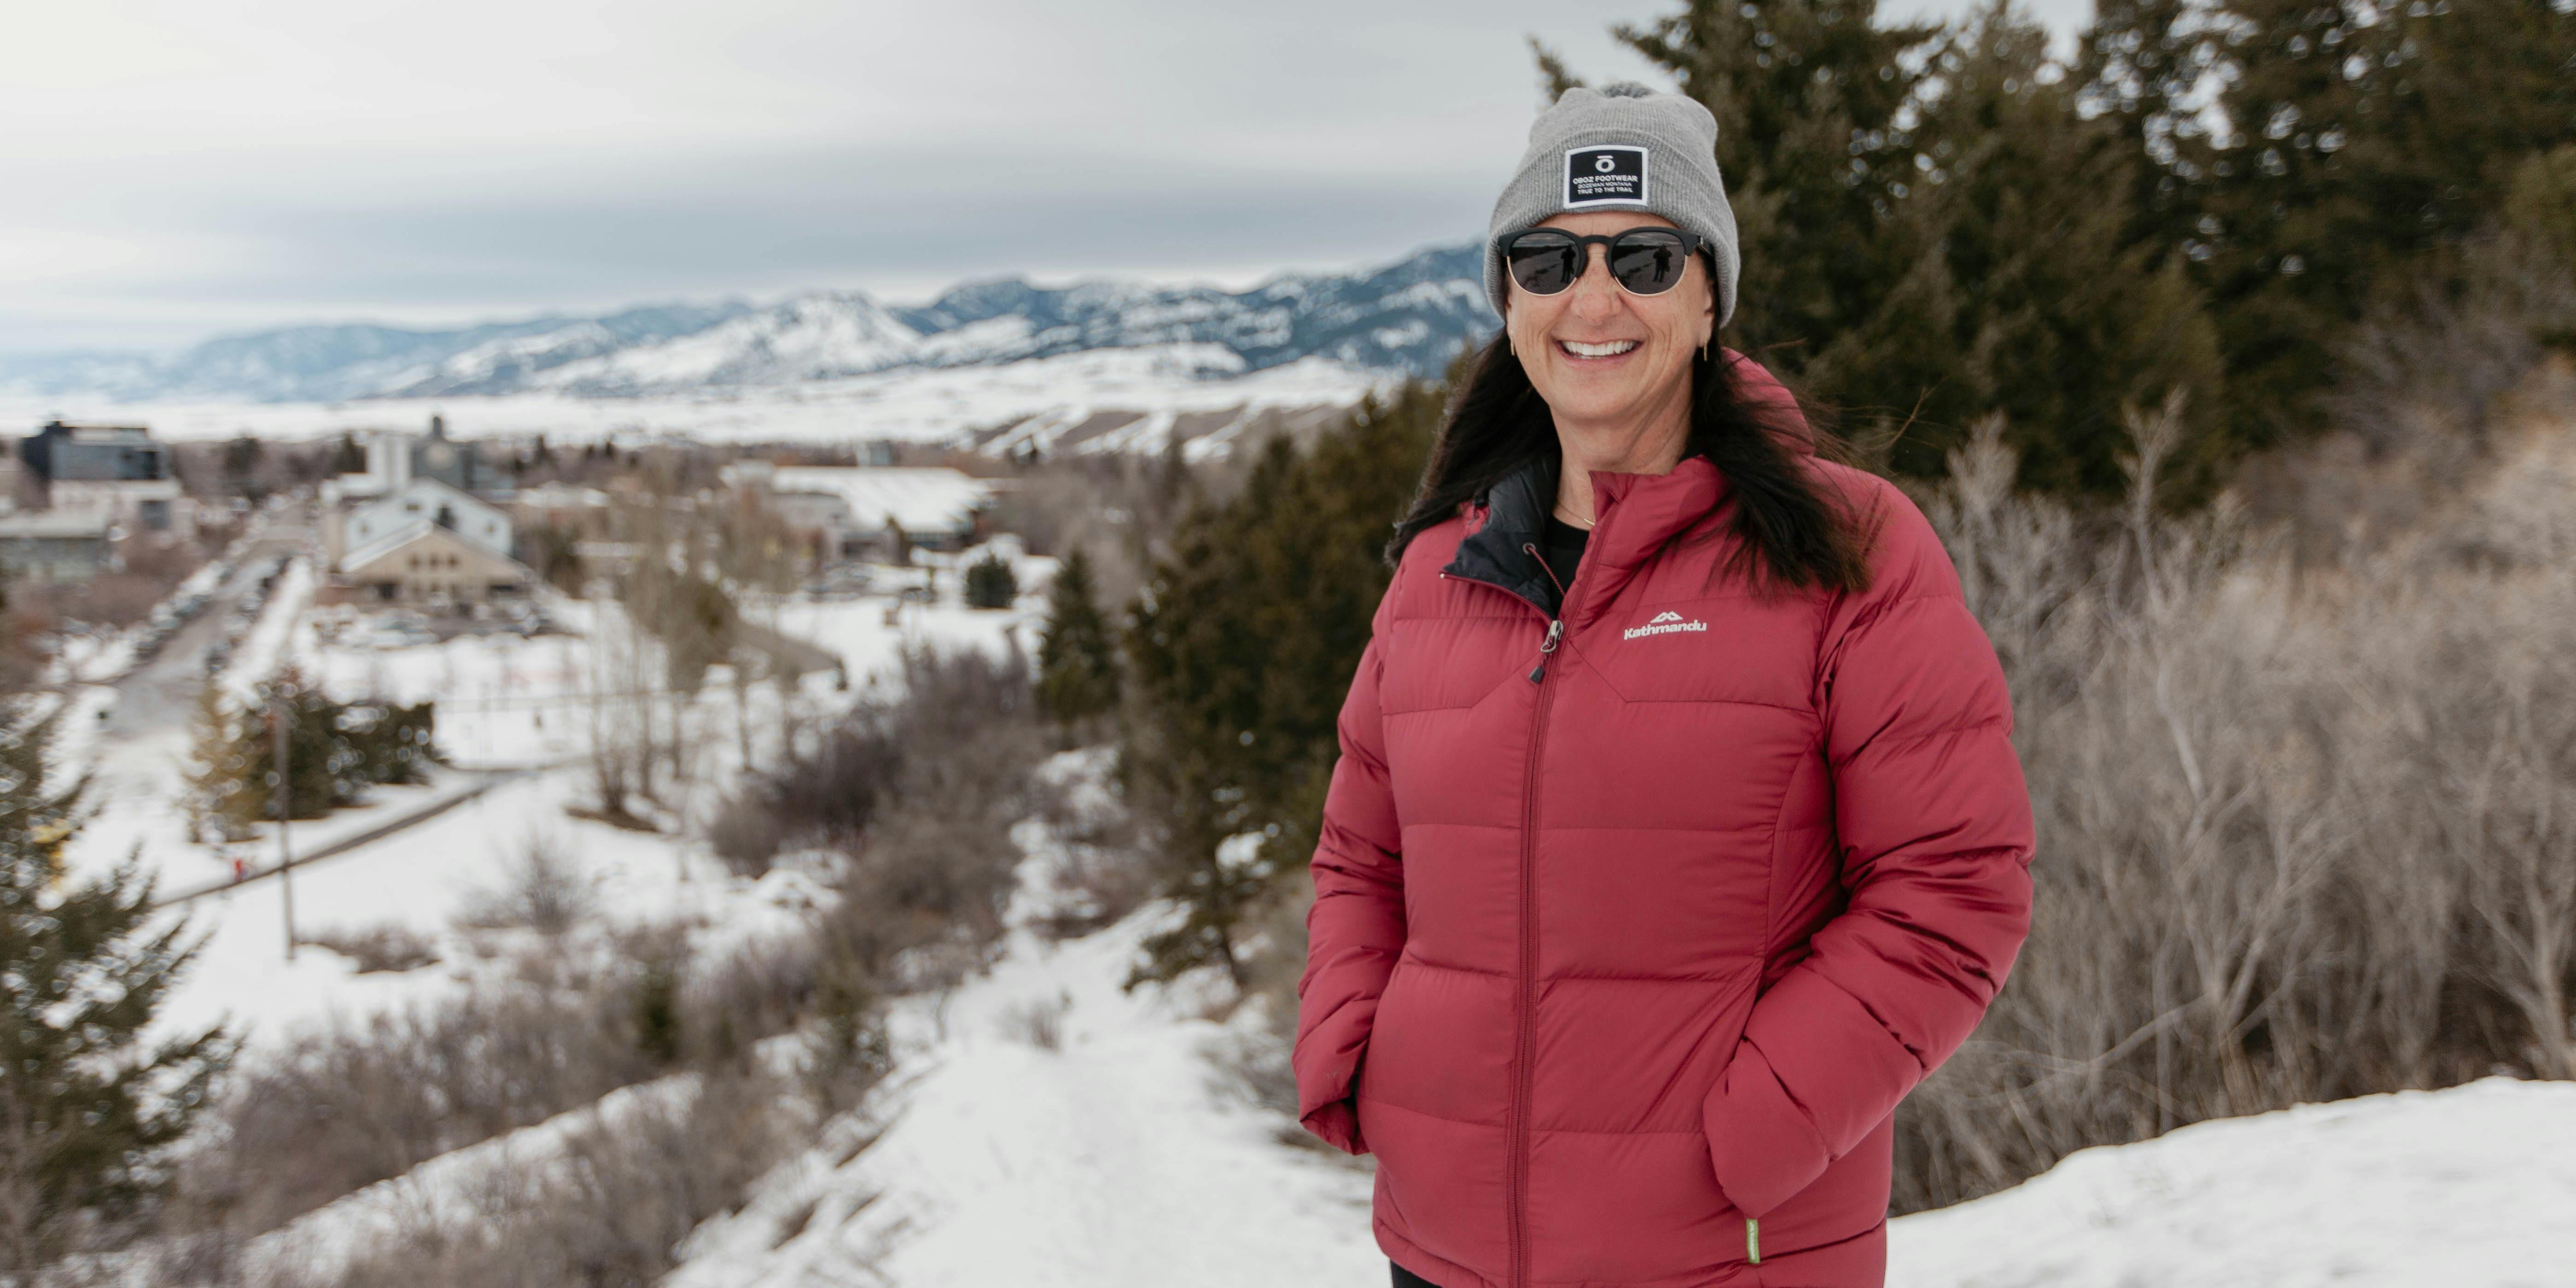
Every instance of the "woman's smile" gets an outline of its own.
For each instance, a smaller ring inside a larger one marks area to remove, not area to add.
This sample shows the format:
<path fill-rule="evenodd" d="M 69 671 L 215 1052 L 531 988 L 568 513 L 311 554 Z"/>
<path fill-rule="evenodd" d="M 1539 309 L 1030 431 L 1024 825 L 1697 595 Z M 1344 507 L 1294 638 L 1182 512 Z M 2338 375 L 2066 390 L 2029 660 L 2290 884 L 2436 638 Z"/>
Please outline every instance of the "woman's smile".
<path fill-rule="evenodd" d="M 1560 339 L 1556 342 L 1561 352 L 1571 359 L 1588 364 L 1610 364 L 1627 357 L 1642 347 L 1640 341 L 1631 339 L 1590 342 Z"/>

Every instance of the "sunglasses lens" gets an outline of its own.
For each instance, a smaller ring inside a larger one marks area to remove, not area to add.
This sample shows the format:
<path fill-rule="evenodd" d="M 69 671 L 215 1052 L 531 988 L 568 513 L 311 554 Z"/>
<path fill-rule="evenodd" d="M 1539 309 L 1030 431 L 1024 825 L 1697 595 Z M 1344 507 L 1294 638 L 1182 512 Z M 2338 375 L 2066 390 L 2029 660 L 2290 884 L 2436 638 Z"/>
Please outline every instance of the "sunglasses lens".
<path fill-rule="evenodd" d="M 1619 235 L 1610 246 L 1608 260 L 1612 273 L 1625 289 L 1639 295 L 1659 294 L 1674 287 L 1682 278 L 1687 262 L 1681 238 L 1667 231 L 1647 230 Z"/>
<path fill-rule="evenodd" d="M 1578 276 L 1580 246 L 1568 236 L 1549 234 L 1524 236 L 1514 241 L 1506 251 L 1507 266 L 1514 280 L 1523 290 L 1533 294 L 1550 295 L 1564 291 Z"/>

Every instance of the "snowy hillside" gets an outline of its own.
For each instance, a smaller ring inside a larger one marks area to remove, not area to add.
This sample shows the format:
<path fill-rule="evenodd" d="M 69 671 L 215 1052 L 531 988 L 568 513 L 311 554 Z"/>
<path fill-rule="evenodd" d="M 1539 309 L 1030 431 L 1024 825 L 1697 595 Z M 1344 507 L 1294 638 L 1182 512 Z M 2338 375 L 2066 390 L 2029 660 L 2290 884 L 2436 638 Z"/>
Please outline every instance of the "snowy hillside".
<path fill-rule="evenodd" d="M 84 395 L 127 402 L 206 399 L 281 402 L 552 393 L 581 398 L 625 398 L 709 391 L 785 389 L 891 370 L 994 366 L 1102 350 L 1184 346 L 1220 346 L 1238 371 L 1258 371 L 1318 359 L 1355 370 L 1436 375 L 1460 345 L 1493 329 L 1474 246 L 1427 250 L 1394 264 L 1347 274 L 1287 274 L 1243 292 L 1098 281 L 1048 289 L 1015 279 L 965 285 L 918 307 L 889 307 L 858 292 L 814 292 L 758 307 L 740 302 L 642 307 L 596 318 L 541 317 L 446 331 L 415 331 L 371 325 L 306 326 L 210 341 L 169 360 L 108 352 L 0 359 L 0 392 L 33 399 Z"/>
<path fill-rule="evenodd" d="M 1177 418 L 1198 418 L 1184 429 L 1221 443 L 1263 415 L 1345 407 L 1394 377 L 1317 357 L 1249 372 L 1234 352 L 1210 343 L 1080 351 L 992 366 L 899 367 L 841 379 L 763 388 L 715 388 L 631 398 L 592 398 L 554 391 L 435 399 L 261 403 L 221 400 L 81 404 L 61 398 L 0 395 L 0 426 L 37 424 L 55 414 L 148 424 L 158 438 L 204 440 L 250 433 L 270 438 L 316 438 L 356 427 L 420 427 L 433 412 L 443 416 L 449 432 L 466 437 L 547 434 L 556 442 L 678 434 L 706 440 L 846 442 L 862 438 L 971 443 L 997 449 L 1032 443 L 1053 450 L 1080 436 L 1083 450 L 1125 447 L 1154 452 Z M 1155 423 L 1105 441 L 1094 434 L 1110 421 Z"/>

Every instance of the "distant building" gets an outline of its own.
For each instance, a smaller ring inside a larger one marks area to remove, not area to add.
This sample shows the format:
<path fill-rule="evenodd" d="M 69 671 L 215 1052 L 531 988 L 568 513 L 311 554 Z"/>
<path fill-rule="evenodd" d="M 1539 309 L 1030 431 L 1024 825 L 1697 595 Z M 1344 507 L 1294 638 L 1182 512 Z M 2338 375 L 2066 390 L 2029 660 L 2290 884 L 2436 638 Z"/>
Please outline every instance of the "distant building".
<path fill-rule="evenodd" d="M 390 494 L 349 500 L 325 513 L 322 523 L 325 555 L 336 562 L 347 551 L 372 545 L 387 535 L 424 522 L 460 533 L 497 554 L 507 557 L 514 547 L 514 523 L 508 512 L 448 484 L 434 479 L 414 478 Z"/>
<path fill-rule="evenodd" d="M 151 439 L 147 428 L 136 426 L 75 426 L 56 420 L 21 441 L 19 456 L 39 486 L 46 509 L 61 516 L 82 516 L 81 523 L 121 527 L 128 533 L 148 531 L 193 539 L 196 523 L 195 507 L 170 472 L 167 448 Z"/>
<path fill-rule="evenodd" d="M 367 464 L 363 472 L 338 476 L 325 485 L 325 502 L 385 495 L 399 490 L 414 479 L 431 479 L 468 494 L 486 495 L 502 489 L 502 474 L 484 460 L 478 445 L 448 438 L 442 416 L 432 416 L 427 436 L 387 430 L 369 431 L 360 439 Z"/>
<path fill-rule="evenodd" d="M 85 580 L 119 566 L 111 541 L 111 521 L 101 513 L 37 511 L 0 516 L 0 573 L 52 581 Z"/>
<path fill-rule="evenodd" d="M 365 544 L 350 547 L 339 559 L 327 599 L 333 602 L 399 603 L 437 610 L 458 609 L 523 594 L 534 579 L 529 570 L 504 554 L 450 529 L 422 519 Z"/>
<path fill-rule="evenodd" d="M 73 426 L 56 419 L 21 442 L 20 455 L 39 479 L 50 485 L 58 481 L 148 481 L 169 478 L 166 448 L 150 438 L 148 429 L 137 426 Z"/>
<path fill-rule="evenodd" d="M 510 502 L 519 521 L 524 524 L 559 528 L 579 532 L 588 532 L 599 526 L 610 507 L 610 496 L 605 490 L 564 483 L 549 483 L 516 489 Z"/>
<path fill-rule="evenodd" d="M 150 531 L 193 540 L 196 528 L 196 508 L 175 479 L 109 481 L 59 480 L 48 487 L 50 510 L 58 514 L 92 514 L 124 528 L 127 532 Z"/>
<path fill-rule="evenodd" d="M 747 460 L 725 467 L 720 476 L 728 486 L 760 495 L 820 564 L 859 557 L 901 562 L 903 546 L 956 551 L 985 537 L 995 486 L 951 468 L 782 466 Z"/>
<path fill-rule="evenodd" d="M 535 576 L 511 556 L 515 528 L 508 513 L 443 482 L 417 477 L 389 495 L 347 502 L 325 514 L 324 549 L 332 570 L 327 598 L 333 601 L 397 602 L 436 609 L 462 608 L 525 592 Z"/>

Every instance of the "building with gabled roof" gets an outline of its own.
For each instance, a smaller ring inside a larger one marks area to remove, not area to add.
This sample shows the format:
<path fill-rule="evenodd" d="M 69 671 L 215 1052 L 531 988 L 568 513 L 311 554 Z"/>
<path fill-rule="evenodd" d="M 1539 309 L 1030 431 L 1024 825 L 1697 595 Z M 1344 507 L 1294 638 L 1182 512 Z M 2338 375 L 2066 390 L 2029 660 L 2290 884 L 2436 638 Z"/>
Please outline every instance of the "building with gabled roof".
<path fill-rule="evenodd" d="M 350 546 L 338 561 L 332 579 L 331 600 L 411 604 L 433 608 L 460 608 L 524 594 L 535 580 L 533 573 L 517 561 L 458 532 L 427 519 L 418 519 L 361 545 Z"/>
<path fill-rule="evenodd" d="M 336 563 L 344 551 L 367 545 L 422 520 L 455 530 L 506 558 L 514 548 L 515 530 L 511 514 L 443 481 L 415 477 L 389 492 L 365 498 L 348 498 L 324 516 L 324 554 Z"/>
<path fill-rule="evenodd" d="M 332 572 L 327 598 L 338 601 L 394 602 L 438 608 L 465 607 L 525 592 L 535 579 L 533 572 L 510 556 L 516 534 L 509 514 L 447 483 L 431 478 L 411 477 L 391 492 L 369 498 L 347 500 L 324 517 L 324 547 Z"/>

